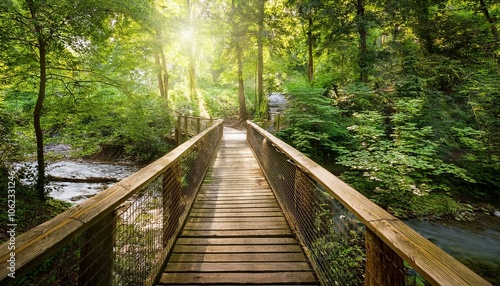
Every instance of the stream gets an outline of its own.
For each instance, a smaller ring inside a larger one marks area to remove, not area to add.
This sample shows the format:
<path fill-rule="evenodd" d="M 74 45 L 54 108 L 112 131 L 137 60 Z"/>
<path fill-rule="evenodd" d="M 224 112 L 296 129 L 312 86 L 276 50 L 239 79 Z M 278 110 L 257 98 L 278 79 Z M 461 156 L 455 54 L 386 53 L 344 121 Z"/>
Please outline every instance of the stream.
<path fill-rule="evenodd" d="M 51 176 L 74 179 L 82 179 L 96 177 L 105 177 L 120 180 L 125 178 L 139 170 L 139 167 L 133 165 L 127 164 L 106 163 L 91 161 L 57 161 L 59 162 L 48 163 L 46 169 L 47 175 Z M 105 183 L 71 182 L 57 181 L 49 181 L 46 188 L 50 190 L 49 197 L 76 204 L 80 203 L 101 191 L 114 184 L 113 182 Z M 16 169 L 26 168 L 36 172 L 36 162 L 25 162 L 17 164 Z M 22 183 L 32 183 L 32 179 L 28 178 Z"/>
<path fill-rule="evenodd" d="M 452 256 L 494 285 L 500 285 L 500 232 L 495 230 L 487 229 L 489 230 L 468 229 L 445 225 L 427 221 L 411 220 L 404 222 L 409 226 Z M 500 224 L 500 217 L 498 219 Z"/>

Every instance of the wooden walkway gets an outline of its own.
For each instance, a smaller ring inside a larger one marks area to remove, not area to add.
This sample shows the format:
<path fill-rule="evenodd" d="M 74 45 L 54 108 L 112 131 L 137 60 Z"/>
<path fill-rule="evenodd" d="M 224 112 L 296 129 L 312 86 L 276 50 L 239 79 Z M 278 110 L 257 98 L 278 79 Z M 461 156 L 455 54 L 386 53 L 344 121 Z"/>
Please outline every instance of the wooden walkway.
<path fill-rule="evenodd" d="M 297 284 L 314 285 L 318 284 L 300 245 L 294 237 L 268 184 L 252 152 L 247 144 L 245 131 L 225 128 L 219 151 L 207 174 L 189 218 L 175 246 L 162 277 L 159 285 L 229 285 L 233 284 L 276 285 L 284 285 Z"/>

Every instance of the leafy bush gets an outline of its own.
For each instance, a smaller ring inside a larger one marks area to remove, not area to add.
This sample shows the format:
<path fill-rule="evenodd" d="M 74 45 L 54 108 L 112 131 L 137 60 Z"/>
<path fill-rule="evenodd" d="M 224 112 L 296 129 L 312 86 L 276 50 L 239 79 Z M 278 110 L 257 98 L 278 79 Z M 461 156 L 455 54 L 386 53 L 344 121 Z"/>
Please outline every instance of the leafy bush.
<path fill-rule="evenodd" d="M 4 110 L 1 98 L 0 99 L 0 161 L 2 164 L 9 161 L 9 158 L 13 156 L 16 152 L 17 148 L 15 148 L 15 144 L 12 138 L 13 129 L 14 127 L 14 123 Z"/>
<path fill-rule="evenodd" d="M 418 205 L 409 205 L 416 197 L 425 196 L 432 192 L 445 192 L 450 191 L 449 179 L 456 179 L 466 182 L 475 182 L 468 175 L 465 170 L 452 164 L 446 163 L 439 157 L 438 148 L 439 144 L 428 139 L 432 136 L 433 130 L 431 126 L 419 126 L 415 123 L 423 105 L 423 101 L 418 99 L 399 100 L 395 105 L 395 112 L 390 118 L 392 125 L 392 133 L 388 135 L 384 131 L 384 118 L 379 112 L 365 112 L 356 114 L 357 124 L 349 128 L 358 144 L 356 149 L 341 155 L 338 159 L 338 163 L 349 168 L 342 177 L 384 207 L 390 207 L 397 213 L 403 213 Z"/>
<path fill-rule="evenodd" d="M 425 217 L 430 215 L 438 217 L 442 217 L 448 215 L 453 215 L 460 209 L 460 205 L 453 199 L 447 195 L 438 193 L 436 194 L 430 193 L 432 194 L 421 196 L 414 196 L 409 203 L 409 207 L 412 211 L 413 215 L 417 217 Z"/>
<path fill-rule="evenodd" d="M 237 90 L 233 87 L 235 86 L 223 85 L 218 86 L 216 85 L 211 86 L 205 85 L 203 93 L 205 94 L 204 98 L 207 108 L 212 116 L 216 118 L 234 117 L 238 115 L 239 106 L 238 105 Z"/>
<path fill-rule="evenodd" d="M 93 95 L 81 95 L 77 99 L 51 97 L 46 103 L 46 112 L 43 119 L 43 128 L 46 134 L 45 139 L 45 144 L 65 144 L 70 145 L 73 151 L 72 156 L 79 157 L 91 156 L 97 154 L 115 157 L 121 155 L 139 161 L 149 161 L 167 152 L 170 148 L 169 144 L 165 141 L 165 136 L 173 130 L 174 120 L 162 99 L 153 95 L 128 95 L 120 93 L 112 89 L 104 88 Z"/>
<path fill-rule="evenodd" d="M 322 95 L 324 89 L 310 89 L 304 86 L 298 85 L 288 90 L 289 94 L 289 106 L 285 113 L 285 119 L 287 126 L 276 134 L 305 154 L 318 161 L 325 161 L 332 160 L 341 148 L 341 143 L 346 140 L 347 136 L 344 120 L 339 109 L 334 106 L 331 99 Z"/>

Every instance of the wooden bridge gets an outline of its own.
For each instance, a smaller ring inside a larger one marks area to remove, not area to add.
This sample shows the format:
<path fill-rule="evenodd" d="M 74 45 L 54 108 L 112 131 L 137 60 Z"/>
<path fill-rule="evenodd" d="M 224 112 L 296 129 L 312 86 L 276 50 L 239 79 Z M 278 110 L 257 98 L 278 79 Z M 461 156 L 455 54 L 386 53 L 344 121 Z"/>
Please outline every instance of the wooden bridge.
<path fill-rule="evenodd" d="M 276 285 L 491 285 L 430 242 L 302 154 L 249 121 L 246 131 L 224 128 L 221 120 L 217 122 L 152 164 L 81 204 L 16 238 L 14 252 L 7 242 L 0 246 L 0 285 L 236 285 L 241 284 Z M 14 268 L 8 259 L 15 256 Z"/>
<path fill-rule="evenodd" d="M 293 236 L 275 197 L 246 141 L 245 132 L 232 129 L 225 129 L 220 148 L 209 170 L 185 225 L 177 241 L 159 284 L 220 284 L 261 283 L 267 284 L 284 283 L 318 284 L 299 243 Z"/>

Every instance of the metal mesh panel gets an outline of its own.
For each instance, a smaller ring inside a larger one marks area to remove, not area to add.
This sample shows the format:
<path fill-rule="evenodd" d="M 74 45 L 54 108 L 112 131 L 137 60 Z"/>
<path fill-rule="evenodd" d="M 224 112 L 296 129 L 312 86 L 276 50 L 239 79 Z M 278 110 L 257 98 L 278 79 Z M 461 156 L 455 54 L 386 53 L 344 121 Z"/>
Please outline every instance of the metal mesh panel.
<path fill-rule="evenodd" d="M 177 130 L 179 138 L 178 139 L 178 144 L 186 141 L 191 137 L 200 133 L 209 128 L 214 124 L 214 120 L 210 118 L 198 117 L 193 117 L 189 116 L 179 115 L 178 118 L 178 123 Z"/>
<path fill-rule="evenodd" d="M 17 281 L 14 285 L 153 285 L 157 276 L 160 272 L 195 198 L 198 189 L 222 136 L 222 123 L 200 138 L 188 149 L 166 166 L 161 173 L 150 173 L 150 182 L 140 189 L 132 190 L 132 196 L 109 214 L 105 215 L 89 228 L 54 254 L 40 263 L 29 273 Z"/>
<path fill-rule="evenodd" d="M 162 240 L 163 219 L 162 210 L 162 186 L 163 176 L 160 176 L 137 194 L 129 201 L 122 205 L 118 212 L 116 223 L 115 245 L 113 269 L 113 277 L 114 285 L 142 285 L 144 282 L 152 279 L 150 276 L 154 267 L 160 262 L 162 250 L 164 246 Z"/>
<path fill-rule="evenodd" d="M 305 248 L 314 269 L 322 285 L 425 285 L 423 280 L 415 272 L 410 270 L 401 259 L 374 234 L 351 212 L 329 193 L 325 186 L 313 179 L 290 158 L 260 133 L 250 126 L 247 133 L 248 140 L 287 218 L 295 233 Z M 372 265 L 382 265 L 387 271 L 372 271 Z"/>

